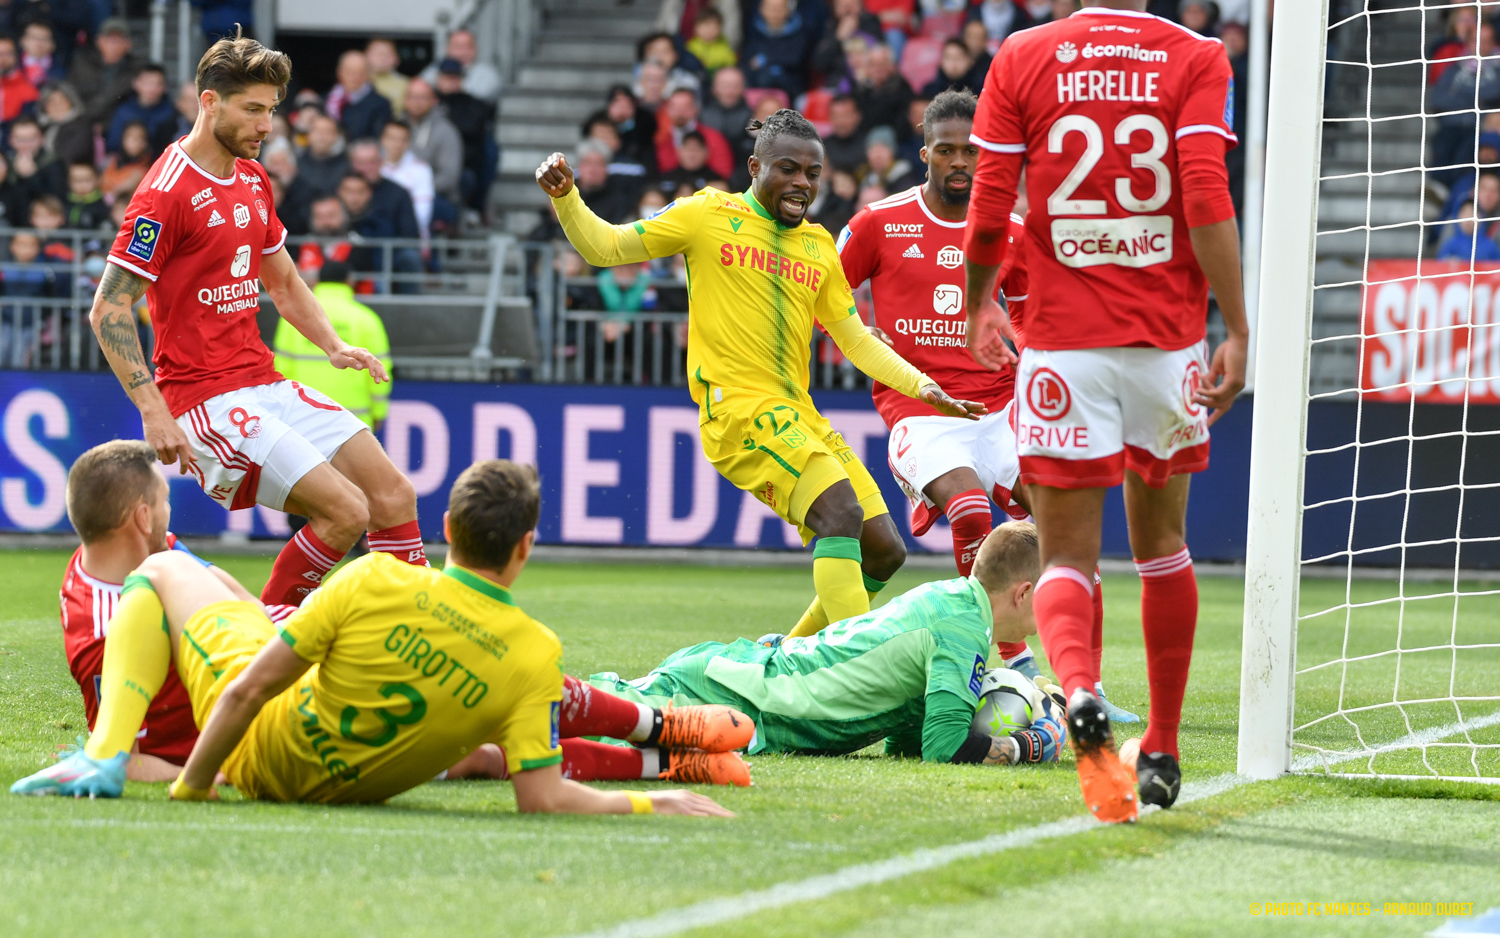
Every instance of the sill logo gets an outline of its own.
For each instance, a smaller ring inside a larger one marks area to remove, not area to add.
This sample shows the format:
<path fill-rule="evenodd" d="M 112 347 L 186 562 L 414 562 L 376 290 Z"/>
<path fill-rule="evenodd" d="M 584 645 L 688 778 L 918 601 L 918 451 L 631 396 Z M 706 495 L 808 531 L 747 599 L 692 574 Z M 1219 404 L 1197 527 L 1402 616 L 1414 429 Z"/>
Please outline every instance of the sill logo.
<path fill-rule="evenodd" d="M 1043 367 L 1038 369 L 1029 380 L 1027 388 L 1027 401 L 1031 410 L 1036 416 L 1049 421 L 1059 420 L 1069 412 L 1071 405 L 1070 393 L 1063 379 L 1052 369 Z"/>

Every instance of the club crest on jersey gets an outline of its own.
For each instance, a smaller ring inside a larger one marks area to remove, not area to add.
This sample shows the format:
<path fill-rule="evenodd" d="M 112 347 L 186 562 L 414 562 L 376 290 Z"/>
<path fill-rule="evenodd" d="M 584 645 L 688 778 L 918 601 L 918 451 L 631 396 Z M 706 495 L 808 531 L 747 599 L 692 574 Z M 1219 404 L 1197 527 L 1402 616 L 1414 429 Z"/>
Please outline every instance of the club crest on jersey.
<path fill-rule="evenodd" d="M 257 198 L 255 204 L 258 214 L 263 224 L 269 224 L 269 219 L 268 210 L 264 200 Z"/>
<path fill-rule="evenodd" d="M 206 228 L 213 228 L 225 224 L 227 220 L 214 208 L 206 224 Z"/>
<path fill-rule="evenodd" d="M 153 219 L 142 216 L 136 219 L 132 225 L 131 234 L 131 239 L 126 249 L 127 253 L 143 261 L 149 262 L 152 258 L 162 230 L 162 223 Z"/>
<path fill-rule="evenodd" d="M 1195 360 L 1188 363 L 1181 385 L 1181 397 L 1186 413 L 1195 418 L 1202 413 L 1202 406 L 1193 399 L 1202 382 L 1203 374 L 1203 367 L 1201 363 Z"/>
<path fill-rule="evenodd" d="M 249 270 L 251 257 L 250 250 L 250 245 L 241 245 L 237 249 L 231 264 L 231 275 L 237 278 L 246 276 Z"/>
<path fill-rule="evenodd" d="M 925 258 L 918 244 L 913 243 L 903 252 L 902 257 L 910 259 L 920 259 Z"/>
<path fill-rule="evenodd" d="M 1030 378 L 1027 388 L 1027 401 L 1032 412 L 1044 420 L 1054 421 L 1066 416 L 1071 407 L 1071 399 L 1069 389 L 1061 376 L 1051 369 L 1043 367 L 1038 369 Z"/>
<path fill-rule="evenodd" d="M 1057 59 L 1060 63 L 1067 64 L 1072 62 L 1077 59 L 1079 53 L 1076 45 L 1071 42 L 1062 42 L 1057 48 L 1055 55 Z"/>
<path fill-rule="evenodd" d="M 242 203 L 236 203 L 233 210 L 233 216 L 236 226 L 240 228 L 244 228 L 248 226 L 250 222 L 250 215 L 249 208 Z"/>
<path fill-rule="evenodd" d="M 940 315 L 955 315 L 963 310 L 963 293 L 961 287 L 951 284 L 940 284 L 935 287 L 933 298 L 933 310 Z"/>
<path fill-rule="evenodd" d="M 938 266 L 948 269 L 953 269 L 962 266 L 964 260 L 962 251 L 959 247 L 950 246 L 940 249 L 936 259 Z"/>
<path fill-rule="evenodd" d="M 809 257 L 816 259 L 820 259 L 819 245 L 814 237 L 806 235 L 803 238 L 804 248 Z"/>

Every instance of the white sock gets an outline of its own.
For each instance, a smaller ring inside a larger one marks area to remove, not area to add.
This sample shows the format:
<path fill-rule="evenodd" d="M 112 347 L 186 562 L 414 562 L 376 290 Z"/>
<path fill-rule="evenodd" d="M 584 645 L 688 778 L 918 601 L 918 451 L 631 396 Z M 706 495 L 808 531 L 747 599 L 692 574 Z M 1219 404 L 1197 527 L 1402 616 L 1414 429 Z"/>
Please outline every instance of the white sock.
<path fill-rule="evenodd" d="M 1095 682 L 1094 689 L 1095 695 L 1101 698 L 1105 697 L 1105 691 L 1102 682 Z"/>
<path fill-rule="evenodd" d="M 645 748 L 640 750 L 642 759 L 641 779 L 659 779 L 661 773 L 661 750 L 657 748 Z"/>
<path fill-rule="evenodd" d="M 1028 651 L 1013 658 L 1004 660 L 1004 667 L 1013 669 L 1018 664 L 1034 659 L 1034 654 Z"/>
<path fill-rule="evenodd" d="M 636 742 L 644 741 L 649 737 L 655 721 L 655 711 L 651 708 L 639 703 L 635 703 L 638 709 L 638 721 L 635 728 L 627 737 L 627 741 Z"/>

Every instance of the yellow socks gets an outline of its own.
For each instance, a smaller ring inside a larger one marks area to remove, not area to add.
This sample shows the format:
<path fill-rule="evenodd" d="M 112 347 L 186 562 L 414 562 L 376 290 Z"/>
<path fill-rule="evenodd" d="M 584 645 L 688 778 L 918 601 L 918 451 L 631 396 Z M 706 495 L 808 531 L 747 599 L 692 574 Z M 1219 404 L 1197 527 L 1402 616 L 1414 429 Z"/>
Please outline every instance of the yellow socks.
<path fill-rule="evenodd" d="M 860 543 L 856 538 L 834 537 L 820 537 L 814 549 L 813 574 L 815 587 L 828 622 L 837 621 L 869 611 L 869 601 L 862 582 Z"/>
<path fill-rule="evenodd" d="M 126 579 L 117 611 L 109 624 L 102 668 L 99 709 L 94 729 L 85 747 L 85 754 L 94 759 L 107 759 L 132 748 L 151 702 L 164 683 L 171 664 L 170 636 L 161 603 L 148 578 L 133 574 Z"/>
<path fill-rule="evenodd" d="M 802 637 L 814 635 L 828 625 L 830 620 L 823 607 L 820 597 L 816 596 L 793 629 L 788 633 L 786 637 Z M 887 584 L 862 573 L 867 598 L 871 604 L 878 594 Z"/>

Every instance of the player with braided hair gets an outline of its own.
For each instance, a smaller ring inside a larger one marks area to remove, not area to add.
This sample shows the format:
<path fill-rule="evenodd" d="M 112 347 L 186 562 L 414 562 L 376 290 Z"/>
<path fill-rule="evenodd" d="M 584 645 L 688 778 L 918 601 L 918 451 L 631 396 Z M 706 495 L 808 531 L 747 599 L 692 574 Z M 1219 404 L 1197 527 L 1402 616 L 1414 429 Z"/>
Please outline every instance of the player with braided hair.
<path fill-rule="evenodd" d="M 905 548 L 872 476 L 815 406 L 809 392 L 809 347 L 816 318 L 851 362 L 883 384 L 951 416 L 976 419 L 987 412 L 983 405 L 953 398 L 863 328 L 831 234 L 804 218 L 817 193 L 824 162 L 823 144 L 810 121 L 785 108 L 750 127 L 759 136 L 747 164 L 753 183 L 743 194 L 707 189 L 672 202 L 649 218 L 625 226 L 609 225 L 593 214 L 577 195 L 572 170 L 561 153 L 552 154 L 536 171 L 537 182 L 550 195 L 569 240 L 590 265 L 613 266 L 683 253 L 691 286 L 687 366 L 693 398 L 700 408 L 700 434 L 705 455 L 725 477 L 798 528 L 805 544 L 817 537 L 812 574 L 818 596 L 806 616 L 825 623 L 867 613 L 870 599 L 905 561 Z"/>

